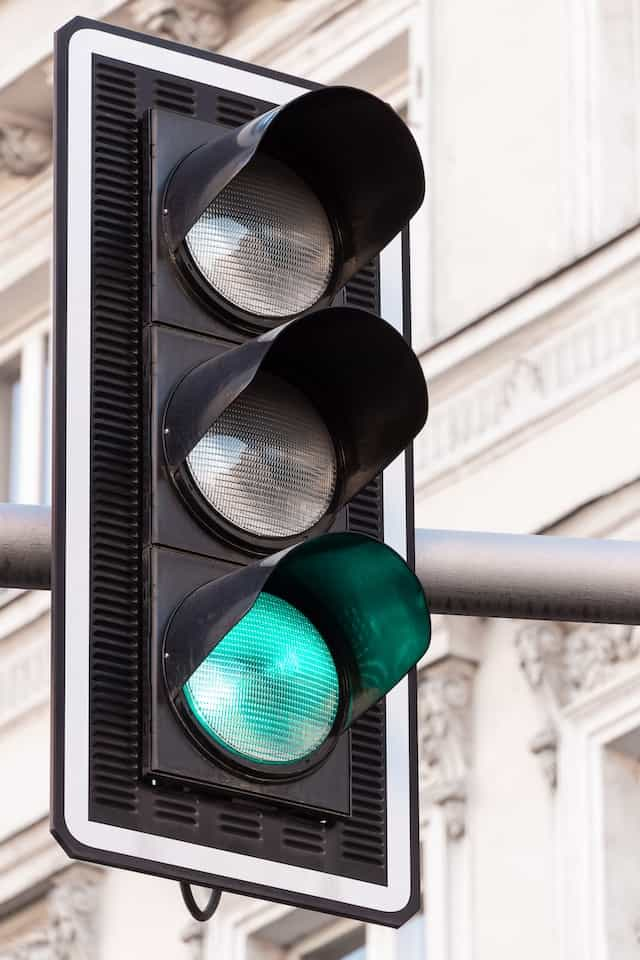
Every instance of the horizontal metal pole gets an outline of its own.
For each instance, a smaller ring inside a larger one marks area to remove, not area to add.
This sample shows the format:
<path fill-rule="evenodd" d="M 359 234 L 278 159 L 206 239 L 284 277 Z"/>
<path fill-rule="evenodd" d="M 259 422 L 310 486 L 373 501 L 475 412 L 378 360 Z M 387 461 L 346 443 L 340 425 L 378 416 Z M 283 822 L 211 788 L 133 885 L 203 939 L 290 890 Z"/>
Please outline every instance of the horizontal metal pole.
<path fill-rule="evenodd" d="M 640 624 L 640 543 L 627 541 L 562 538 L 548 535 L 513 535 L 440 530 L 416 530 L 416 569 L 432 612 L 502 618 L 551 620 L 621 624 Z"/>
<path fill-rule="evenodd" d="M 432 613 L 522 619 L 539 619 L 630 624 L 640 624 L 640 543 L 614 540 L 597 540 L 439 530 L 416 530 L 416 569 Z M 7 504 L 0 504 L 0 586 L 49 590 L 51 554 L 50 508 Z"/>
<path fill-rule="evenodd" d="M 0 508 L 0 586 L 6 587 L 50 590 L 51 550 L 51 511 L 47 507 L 7 504 L 1 503 Z"/>

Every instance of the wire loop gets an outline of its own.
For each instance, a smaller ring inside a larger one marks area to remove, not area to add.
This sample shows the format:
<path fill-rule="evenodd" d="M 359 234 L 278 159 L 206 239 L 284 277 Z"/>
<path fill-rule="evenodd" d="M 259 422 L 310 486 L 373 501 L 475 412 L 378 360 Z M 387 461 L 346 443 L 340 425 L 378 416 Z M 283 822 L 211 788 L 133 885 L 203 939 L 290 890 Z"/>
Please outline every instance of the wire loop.
<path fill-rule="evenodd" d="M 207 904 L 204 908 L 200 908 L 196 901 L 190 884 L 185 881 L 180 881 L 180 888 L 183 900 L 192 917 L 199 922 L 206 922 L 213 916 L 220 902 L 222 891 L 213 887 Z"/>

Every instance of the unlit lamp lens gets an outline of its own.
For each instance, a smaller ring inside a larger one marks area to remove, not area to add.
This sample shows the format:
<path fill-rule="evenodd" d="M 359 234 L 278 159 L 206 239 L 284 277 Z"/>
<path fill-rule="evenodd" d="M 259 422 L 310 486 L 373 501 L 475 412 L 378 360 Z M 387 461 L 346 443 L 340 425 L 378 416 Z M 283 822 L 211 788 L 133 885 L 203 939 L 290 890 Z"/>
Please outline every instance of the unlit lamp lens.
<path fill-rule="evenodd" d="M 339 702 L 339 683 L 335 664 L 325 641 L 312 623 L 299 610 L 280 598 L 263 592 L 247 614 L 223 638 L 182 687 L 187 705 L 199 728 L 226 750 L 255 763 L 283 764 L 301 760 L 318 749 L 329 736 L 337 714 Z"/>
<path fill-rule="evenodd" d="M 335 491 L 337 470 L 335 449 L 330 435 L 322 419 L 305 395 L 295 387 L 269 374 L 259 373 L 245 390 L 213 424 L 187 457 L 187 465 L 199 491 L 217 513 L 240 530 L 259 537 L 282 538 L 300 534 L 315 525 L 329 509 Z"/>
<path fill-rule="evenodd" d="M 196 266 L 215 291 L 236 307 L 255 316 L 273 318 L 295 315 L 313 306 L 327 290 L 333 272 L 335 259 L 333 233 L 324 209 L 315 195 L 301 178 L 278 161 L 265 155 L 258 154 L 217 196 L 186 235 L 185 242 Z"/>

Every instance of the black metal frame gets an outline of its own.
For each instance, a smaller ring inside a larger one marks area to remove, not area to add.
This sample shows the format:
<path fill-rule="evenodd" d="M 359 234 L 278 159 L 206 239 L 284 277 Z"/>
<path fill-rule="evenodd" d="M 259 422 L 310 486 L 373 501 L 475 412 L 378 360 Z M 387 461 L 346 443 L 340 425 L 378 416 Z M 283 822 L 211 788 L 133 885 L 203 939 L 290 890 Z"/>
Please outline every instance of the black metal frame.
<path fill-rule="evenodd" d="M 68 358 L 66 338 L 67 284 L 66 257 L 68 177 L 67 171 L 68 87 L 68 50 L 71 39 L 78 32 L 89 28 L 140 41 L 140 34 L 84 18 L 75 18 L 55 34 L 56 57 L 55 166 L 54 346 L 55 356 L 54 381 L 54 496 L 53 519 L 52 600 L 53 641 L 52 652 L 52 762 L 51 829 L 68 854 L 74 858 L 176 879 L 184 882 L 230 890 L 240 893 L 374 922 L 399 926 L 415 913 L 419 905 L 416 704 L 415 670 L 409 676 L 410 750 L 411 894 L 405 908 L 389 914 L 364 906 L 352 906 L 321 897 L 313 897 L 245 880 L 211 875 L 200 871 L 88 846 L 70 832 L 65 819 L 64 781 L 65 755 L 65 618 L 66 442 L 66 377 L 74 375 Z M 198 51 L 149 36 L 145 42 L 161 48 L 183 52 L 209 61 L 238 66 L 234 61 L 203 51 Z M 242 69 L 261 76 L 290 82 L 292 78 L 275 72 L 242 64 Z M 403 279 L 406 305 L 409 291 L 408 273 Z M 405 334 L 409 335 L 409 312 L 405 308 Z M 300 85 L 312 89 L 316 85 L 298 80 Z M 411 472 L 407 471 L 407 485 L 411 488 Z M 410 555 L 414 550 L 409 542 Z"/>

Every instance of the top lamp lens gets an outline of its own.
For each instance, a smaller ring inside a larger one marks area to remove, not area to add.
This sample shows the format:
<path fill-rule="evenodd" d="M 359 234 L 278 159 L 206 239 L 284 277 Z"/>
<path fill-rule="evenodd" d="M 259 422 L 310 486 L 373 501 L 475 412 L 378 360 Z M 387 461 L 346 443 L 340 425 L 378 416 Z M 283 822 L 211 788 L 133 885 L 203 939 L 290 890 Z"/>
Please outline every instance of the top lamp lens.
<path fill-rule="evenodd" d="M 333 274 L 335 259 L 333 232 L 324 208 L 305 182 L 286 166 L 269 156 L 257 153 L 252 160 L 215 198 L 186 235 L 185 242 L 193 260 L 204 278 L 217 293 L 236 307 L 257 317 L 282 318 L 298 314 L 312 307 L 326 292 Z"/>

